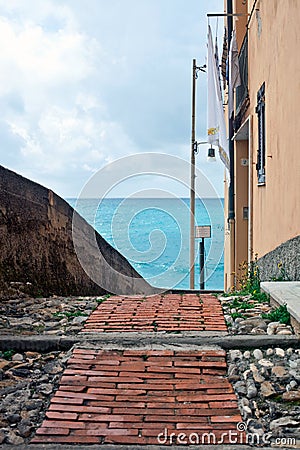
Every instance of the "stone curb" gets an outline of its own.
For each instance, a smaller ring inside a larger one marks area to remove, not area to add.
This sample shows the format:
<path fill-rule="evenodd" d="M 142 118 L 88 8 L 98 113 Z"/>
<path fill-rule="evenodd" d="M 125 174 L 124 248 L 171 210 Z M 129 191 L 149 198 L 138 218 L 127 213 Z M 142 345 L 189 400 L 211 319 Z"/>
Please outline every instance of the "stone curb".
<path fill-rule="evenodd" d="M 223 332 L 184 332 L 180 334 L 170 333 L 160 333 L 146 332 L 142 333 L 132 332 L 125 332 L 123 333 L 99 333 L 95 334 L 59 337 L 61 336 L 18 336 L 4 335 L 0 336 L 0 350 L 4 351 L 11 349 L 21 352 L 28 351 L 46 352 L 64 350 L 70 349 L 73 345 L 88 346 L 99 346 L 112 349 L 133 349 L 159 347 L 164 348 L 167 346 L 175 348 L 184 346 L 191 347 L 217 346 L 227 350 L 231 349 L 266 348 L 275 346 L 284 348 L 300 346 L 300 338 L 297 336 L 287 336 L 275 335 L 269 336 L 263 335 L 229 335 Z"/>
<path fill-rule="evenodd" d="M 201 290 L 197 289 L 193 290 L 189 289 L 172 289 L 164 291 L 167 294 L 180 294 L 178 295 L 185 294 L 222 294 L 225 292 L 222 290 L 205 290 L 207 289 Z"/>

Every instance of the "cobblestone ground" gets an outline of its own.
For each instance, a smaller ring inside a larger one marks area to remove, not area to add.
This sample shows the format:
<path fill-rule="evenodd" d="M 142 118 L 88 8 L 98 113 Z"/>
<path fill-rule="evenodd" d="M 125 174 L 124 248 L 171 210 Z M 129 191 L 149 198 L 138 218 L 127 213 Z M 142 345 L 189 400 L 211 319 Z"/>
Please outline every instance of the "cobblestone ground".
<path fill-rule="evenodd" d="M 141 445 L 148 444 L 227 443 L 230 432 L 234 433 L 241 418 L 233 388 L 227 378 L 226 351 L 216 349 L 182 350 L 112 350 L 75 348 L 61 379 L 59 388 L 53 397 L 44 421 L 31 442 L 36 443 L 103 444 L 111 443 Z M 113 331 L 180 331 L 184 330 L 195 331 L 209 330 L 222 331 L 226 330 L 220 303 L 211 295 L 166 295 L 146 298 L 136 297 L 125 298 L 115 297 L 106 301 L 92 313 L 82 332 Z M 244 442 L 241 435 L 239 442 Z"/>

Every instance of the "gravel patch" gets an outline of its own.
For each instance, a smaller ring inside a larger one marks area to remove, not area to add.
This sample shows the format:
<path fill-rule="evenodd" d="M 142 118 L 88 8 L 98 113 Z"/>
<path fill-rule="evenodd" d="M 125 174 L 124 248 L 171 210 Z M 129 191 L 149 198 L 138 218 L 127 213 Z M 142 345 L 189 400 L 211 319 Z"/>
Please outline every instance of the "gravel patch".
<path fill-rule="evenodd" d="M 240 334 L 274 335 L 290 335 L 294 334 L 293 328 L 290 324 L 286 324 L 270 320 L 264 317 L 264 315 L 269 314 L 275 310 L 275 307 L 270 305 L 269 302 L 260 302 L 251 298 L 251 295 L 245 296 L 230 296 L 228 297 L 220 295 L 219 299 L 222 305 L 223 310 L 226 323 L 228 328 L 228 332 L 233 335 Z"/>
<path fill-rule="evenodd" d="M 269 348 L 265 350 L 255 349 L 247 350 L 243 352 L 239 350 L 229 350 L 228 355 L 228 378 L 232 383 L 239 400 L 239 405 L 248 433 L 257 434 L 262 437 L 260 442 L 266 445 L 274 444 L 278 438 L 283 442 L 289 442 L 293 446 L 300 443 L 300 349 Z"/>
<path fill-rule="evenodd" d="M 75 335 L 81 330 L 85 322 L 94 309 L 107 298 L 105 297 L 64 297 L 34 298 L 33 297 L 9 298 L 2 299 L 0 305 L 0 335 L 55 335 L 59 336 L 66 335 Z"/>
<path fill-rule="evenodd" d="M 52 396 L 58 387 L 61 376 L 71 352 L 54 352 L 43 354 L 35 352 L 15 353 L 10 351 L 1 353 L 0 364 L 0 393 L 1 397 L 0 412 L 0 444 L 8 444 L 22 448 L 28 443 L 43 420 Z"/>

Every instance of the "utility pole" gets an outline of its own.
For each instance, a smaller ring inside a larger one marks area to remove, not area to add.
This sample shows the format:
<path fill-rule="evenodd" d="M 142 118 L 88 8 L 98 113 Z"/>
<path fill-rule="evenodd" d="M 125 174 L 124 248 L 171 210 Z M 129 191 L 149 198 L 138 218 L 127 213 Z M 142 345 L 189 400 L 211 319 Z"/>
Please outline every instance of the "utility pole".
<path fill-rule="evenodd" d="M 195 124 L 196 102 L 196 84 L 197 72 L 196 59 L 193 59 L 192 78 L 192 120 L 191 143 L 191 162 L 190 185 L 190 289 L 194 289 L 195 283 L 195 218 Z"/>
<path fill-rule="evenodd" d="M 194 290 L 195 282 L 195 155 L 198 151 L 198 145 L 205 142 L 197 142 L 195 138 L 196 105 L 196 80 L 198 76 L 197 74 L 199 70 L 200 71 L 205 72 L 206 65 L 200 66 L 196 66 L 196 59 L 193 59 L 192 76 L 192 120 L 191 143 L 191 162 L 190 185 L 190 289 Z"/>

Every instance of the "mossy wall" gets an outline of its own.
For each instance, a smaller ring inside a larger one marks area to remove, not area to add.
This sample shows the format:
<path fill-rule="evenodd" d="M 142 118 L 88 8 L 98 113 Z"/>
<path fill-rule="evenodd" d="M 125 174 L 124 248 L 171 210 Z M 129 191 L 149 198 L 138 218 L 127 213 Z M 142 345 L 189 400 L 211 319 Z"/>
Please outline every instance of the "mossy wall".
<path fill-rule="evenodd" d="M 261 281 L 270 281 L 274 279 L 282 281 L 300 281 L 300 235 L 287 241 L 259 259 L 258 264 L 260 271 Z M 280 280 L 283 276 L 284 280 Z"/>
<path fill-rule="evenodd" d="M 72 236 L 72 222 L 74 210 L 68 203 L 50 190 L 19 175 L 5 168 L 0 165 L 0 280 L 7 281 L 29 282 L 44 295 L 100 295 L 108 292 L 128 294 L 149 292 L 150 287 L 133 268 L 123 256 L 114 249 L 96 232 L 96 241 L 100 250 L 98 259 L 93 255 L 94 270 L 100 274 L 102 279 L 110 280 L 104 289 L 89 278 L 79 263 L 74 247 Z M 76 222 L 83 230 L 91 232 L 91 228 L 84 219 L 79 217 Z M 107 264 L 103 264 L 105 259 L 114 270 L 107 272 Z M 88 260 L 90 251 L 88 244 L 86 250 Z"/>

